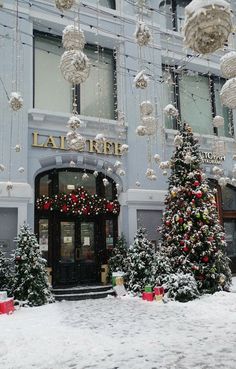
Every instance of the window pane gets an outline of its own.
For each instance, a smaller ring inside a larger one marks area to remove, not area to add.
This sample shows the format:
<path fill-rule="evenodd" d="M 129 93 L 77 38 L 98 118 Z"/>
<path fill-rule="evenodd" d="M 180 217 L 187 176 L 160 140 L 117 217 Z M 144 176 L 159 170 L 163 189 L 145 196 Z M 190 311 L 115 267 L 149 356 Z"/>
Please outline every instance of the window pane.
<path fill-rule="evenodd" d="M 228 256 L 233 257 L 231 256 L 236 256 L 236 220 L 234 219 L 225 219 L 224 222 L 225 233 L 226 237 L 227 247 L 226 249 Z"/>
<path fill-rule="evenodd" d="M 69 171 L 65 171 L 63 172 L 59 172 L 59 193 L 63 192 L 64 193 L 70 193 L 74 190 L 75 190 L 79 187 L 83 186 L 90 194 L 95 194 L 96 192 L 96 179 L 92 174 L 88 174 L 89 178 L 85 181 L 82 180 L 82 175 L 84 174 L 83 172 Z"/>
<path fill-rule="evenodd" d="M 184 75 L 179 78 L 180 100 L 180 105 L 181 117 L 182 121 L 188 122 L 192 128 L 194 132 L 197 132 L 201 134 L 213 134 L 212 119 L 212 113 L 208 77 L 200 76 L 192 76 Z"/>
<path fill-rule="evenodd" d="M 44 38 L 36 37 L 35 42 L 35 108 L 53 111 L 66 112 L 71 112 L 71 87 L 69 83 L 64 80 L 59 68 L 60 58 L 64 50 L 63 49 L 60 40 L 56 41 Z"/>
<path fill-rule="evenodd" d="M 176 9 L 176 24 L 177 28 L 176 30 L 180 32 L 183 28 L 185 17 L 185 7 L 192 1 L 190 0 L 177 0 Z"/>
<path fill-rule="evenodd" d="M 163 74 L 162 91 L 162 101 L 163 103 L 162 110 L 169 104 L 174 104 L 172 105 L 176 106 L 175 102 L 175 91 L 173 78 L 174 78 L 170 71 L 169 72 L 168 68 L 163 70 Z M 165 124 L 165 127 L 169 129 L 174 129 L 175 127 L 175 119 L 172 118 L 163 113 L 164 120 Z"/>
<path fill-rule="evenodd" d="M 113 189 L 112 182 L 109 181 L 109 183 L 105 188 L 105 198 L 108 200 L 113 200 L 113 191 L 112 191 Z"/>
<path fill-rule="evenodd" d="M 61 242 L 60 257 L 60 261 L 65 262 L 74 262 L 75 257 L 74 253 L 75 227 L 74 222 L 61 222 L 60 225 L 61 225 L 60 229 L 61 233 Z"/>
<path fill-rule="evenodd" d="M 235 211 L 236 209 L 236 191 L 228 186 L 222 188 L 222 197 L 223 209 L 226 210 L 231 210 Z"/>
<path fill-rule="evenodd" d="M 83 222 L 85 223 L 81 223 L 81 246 L 79 254 L 79 258 L 80 260 L 93 261 L 95 256 L 94 251 L 94 223 L 92 222 Z"/>
<path fill-rule="evenodd" d="M 218 128 L 218 135 L 221 136 L 231 137 L 230 130 L 231 117 L 230 116 L 230 109 L 226 107 L 221 104 L 220 96 L 220 92 L 223 85 L 225 81 L 221 80 L 216 80 L 214 84 L 215 90 L 215 99 L 216 115 L 219 115 L 223 117 L 225 122 L 224 127 L 222 127 Z"/>
<path fill-rule="evenodd" d="M 115 9 L 115 0 L 99 0 L 99 4 L 105 7 L 112 8 L 110 9 Z"/>
<path fill-rule="evenodd" d="M 50 181 L 49 179 L 49 175 L 44 175 L 46 176 L 41 177 L 39 181 L 39 196 L 45 195 L 46 196 L 50 195 L 49 194 L 49 185 Z"/>
<path fill-rule="evenodd" d="M 159 6 L 161 18 L 160 19 L 161 26 L 163 26 L 167 29 L 171 29 L 171 31 L 173 27 L 172 14 L 172 9 L 171 0 L 163 0 L 160 4 Z"/>
<path fill-rule="evenodd" d="M 87 116 L 92 116 L 110 119 L 114 119 L 114 84 L 113 61 L 113 57 L 109 53 L 101 52 L 99 54 L 95 53 L 95 50 L 90 50 L 86 49 L 86 53 L 92 63 L 89 78 L 81 85 L 80 94 L 80 114 Z"/>
<path fill-rule="evenodd" d="M 39 242 L 40 250 L 42 253 L 43 258 L 45 258 L 48 262 L 48 219 L 40 219 L 39 222 Z"/>
<path fill-rule="evenodd" d="M 112 249 L 114 244 L 113 231 L 114 233 L 113 224 L 113 220 L 106 220 L 106 247 L 110 252 Z"/>

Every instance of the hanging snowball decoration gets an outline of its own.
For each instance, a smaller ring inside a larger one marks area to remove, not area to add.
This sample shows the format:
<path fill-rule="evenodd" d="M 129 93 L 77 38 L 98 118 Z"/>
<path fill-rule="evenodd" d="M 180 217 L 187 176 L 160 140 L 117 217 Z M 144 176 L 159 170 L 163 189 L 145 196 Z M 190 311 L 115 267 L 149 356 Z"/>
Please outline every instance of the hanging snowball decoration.
<path fill-rule="evenodd" d="M 100 144 L 105 142 L 106 140 L 105 136 L 103 135 L 105 134 L 100 133 L 95 136 L 95 141 Z"/>
<path fill-rule="evenodd" d="M 103 182 L 104 187 L 107 187 L 109 185 L 109 181 L 105 178 L 104 177 Z"/>
<path fill-rule="evenodd" d="M 222 73 L 225 78 L 229 79 L 235 77 L 236 77 L 236 53 L 235 51 L 231 51 L 223 56 L 220 60 L 220 68 Z"/>
<path fill-rule="evenodd" d="M 187 164 L 191 164 L 193 160 L 192 155 L 191 157 L 191 153 L 187 153 L 184 158 L 184 162 Z"/>
<path fill-rule="evenodd" d="M 146 75 L 144 70 L 143 70 L 139 72 L 134 79 L 134 83 L 137 89 L 138 88 L 145 89 L 148 85 L 149 79 L 150 78 Z"/>
<path fill-rule="evenodd" d="M 121 154 L 125 154 L 128 153 L 129 147 L 127 144 L 123 144 L 122 146 L 121 144 L 120 150 Z"/>
<path fill-rule="evenodd" d="M 155 154 L 154 157 L 154 161 L 158 164 L 159 163 L 161 159 L 159 154 Z"/>
<path fill-rule="evenodd" d="M 162 174 L 165 176 L 167 176 L 168 173 L 167 170 L 163 170 Z"/>
<path fill-rule="evenodd" d="M 140 112 L 142 116 L 144 116 L 152 114 L 153 110 L 153 106 L 151 102 L 149 101 L 143 101 L 142 103 L 141 101 L 140 108 Z"/>
<path fill-rule="evenodd" d="M 6 189 L 9 191 L 13 189 L 13 183 L 9 181 L 6 183 Z"/>
<path fill-rule="evenodd" d="M 16 92 L 12 92 L 9 100 L 9 104 L 11 108 L 13 111 L 17 111 L 21 109 L 23 106 L 23 99 L 20 94 L 21 93 Z"/>
<path fill-rule="evenodd" d="M 5 166 L 2 164 L 0 164 L 0 171 L 4 172 L 3 171 L 5 170 Z"/>
<path fill-rule="evenodd" d="M 60 63 L 60 69 L 63 76 L 65 80 L 73 84 L 79 84 L 83 82 L 88 78 L 90 71 L 90 63 L 88 58 L 82 51 L 78 50 L 69 50 L 65 52 L 64 52 L 61 58 Z"/>
<path fill-rule="evenodd" d="M 179 112 L 178 109 L 175 108 L 172 104 L 168 104 L 164 109 L 164 113 L 168 116 L 176 118 L 179 116 Z"/>
<path fill-rule="evenodd" d="M 159 166 L 160 168 L 160 169 L 164 170 L 165 169 L 169 169 L 170 167 L 170 162 L 168 161 L 164 161 L 166 162 L 160 162 Z"/>
<path fill-rule="evenodd" d="M 76 167 L 76 164 L 72 159 L 69 164 L 69 166 L 73 168 L 74 167 Z"/>
<path fill-rule="evenodd" d="M 213 126 L 217 128 L 224 126 L 224 118 L 221 116 L 215 116 L 213 119 Z"/>
<path fill-rule="evenodd" d="M 88 174 L 86 173 L 85 172 L 82 176 L 82 180 L 85 181 L 87 181 L 89 178 Z"/>
<path fill-rule="evenodd" d="M 222 87 L 221 91 L 220 92 L 220 96 L 222 104 L 231 109 L 235 109 L 236 107 L 236 78 L 232 78 L 225 82 L 225 83 Z"/>
<path fill-rule="evenodd" d="M 219 140 L 214 142 L 212 151 L 216 154 L 220 156 L 224 156 L 226 152 L 225 143 L 223 140 Z"/>
<path fill-rule="evenodd" d="M 233 186 L 236 186 L 236 178 L 232 178 L 231 183 Z"/>
<path fill-rule="evenodd" d="M 96 171 L 94 171 L 93 174 L 95 178 L 97 177 L 99 173 Z"/>
<path fill-rule="evenodd" d="M 18 144 L 16 144 L 14 148 L 14 149 L 16 152 L 20 152 L 21 150 L 21 146 Z"/>
<path fill-rule="evenodd" d="M 143 119 L 142 120 L 143 126 L 144 126 L 146 130 L 146 134 L 148 135 L 152 135 L 155 134 L 156 130 L 156 121 L 155 117 L 151 116 L 145 116 L 141 118 Z"/>
<path fill-rule="evenodd" d="M 121 162 L 117 160 L 114 164 L 114 168 L 117 169 L 121 167 L 122 165 L 122 163 Z"/>
<path fill-rule="evenodd" d="M 144 46 L 148 45 L 151 40 L 151 33 L 147 25 L 143 21 L 139 21 L 137 25 L 136 30 L 134 34 L 134 36 L 138 45 L 140 46 Z"/>
<path fill-rule="evenodd" d="M 153 169 L 149 168 L 146 170 L 145 176 L 146 174 L 147 179 L 152 180 L 156 180 L 157 178 L 155 173 Z"/>
<path fill-rule="evenodd" d="M 212 173 L 217 176 L 218 175 L 220 175 L 222 171 L 222 169 L 216 166 L 215 165 L 212 169 Z"/>
<path fill-rule="evenodd" d="M 75 0 L 55 0 L 55 4 L 58 9 L 62 11 L 64 10 L 68 10 L 71 9 L 74 4 Z"/>
<path fill-rule="evenodd" d="M 123 176 L 125 176 L 126 172 L 122 169 L 119 169 L 118 174 L 118 175 Z"/>
<path fill-rule="evenodd" d="M 139 125 L 136 129 L 136 131 L 137 135 L 141 136 L 145 136 L 146 134 L 146 127 L 142 125 Z"/>
<path fill-rule="evenodd" d="M 218 181 L 218 182 L 221 187 L 225 187 L 227 185 L 227 181 L 226 177 L 220 177 Z"/>
<path fill-rule="evenodd" d="M 72 115 L 69 119 L 67 123 L 67 127 L 73 130 L 75 130 L 79 128 L 81 124 L 81 120 L 79 118 L 75 113 L 74 115 Z"/>
<path fill-rule="evenodd" d="M 135 187 L 140 187 L 141 185 L 139 181 L 136 181 L 135 185 L 137 186 Z"/>
<path fill-rule="evenodd" d="M 83 150 L 85 147 L 86 142 L 85 138 L 78 133 L 74 131 L 70 131 L 67 133 L 66 140 L 68 148 L 72 150 L 79 151 Z"/>
<path fill-rule="evenodd" d="M 19 173 L 24 173 L 25 170 L 24 167 L 19 167 L 18 170 Z"/>
<path fill-rule="evenodd" d="M 68 50 L 82 50 L 84 47 L 85 43 L 85 39 L 83 31 L 81 30 L 76 26 L 72 25 L 67 25 L 63 31 L 62 39 L 63 47 Z"/>
<path fill-rule="evenodd" d="M 107 173 L 109 174 L 113 173 L 113 169 L 110 167 L 107 168 Z"/>
<path fill-rule="evenodd" d="M 224 47 L 225 42 L 227 42 L 229 35 L 233 28 L 232 19 L 232 13 L 229 3 L 223 0 L 193 0 L 185 9 L 184 39 L 185 45 L 198 53 L 203 54 L 212 53 L 217 50 Z"/>
<path fill-rule="evenodd" d="M 183 143 L 183 137 L 180 135 L 176 135 L 174 139 L 174 142 L 175 146 L 181 146 Z"/>

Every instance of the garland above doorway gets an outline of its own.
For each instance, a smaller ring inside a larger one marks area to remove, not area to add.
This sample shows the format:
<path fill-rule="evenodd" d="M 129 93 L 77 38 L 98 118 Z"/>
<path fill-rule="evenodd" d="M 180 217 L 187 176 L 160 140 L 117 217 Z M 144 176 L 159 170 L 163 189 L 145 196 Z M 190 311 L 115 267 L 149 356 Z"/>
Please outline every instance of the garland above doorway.
<path fill-rule="evenodd" d="M 36 200 L 36 209 L 44 211 L 57 211 L 63 213 L 75 215 L 96 215 L 109 214 L 118 215 L 120 210 L 120 205 L 118 200 L 110 201 L 95 194 L 93 196 L 82 187 L 80 187 L 76 190 L 75 190 L 68 194 L 60 193 L 62 194 L 54 195 L 49 197 L 44 195 L 40 197 Z"/>

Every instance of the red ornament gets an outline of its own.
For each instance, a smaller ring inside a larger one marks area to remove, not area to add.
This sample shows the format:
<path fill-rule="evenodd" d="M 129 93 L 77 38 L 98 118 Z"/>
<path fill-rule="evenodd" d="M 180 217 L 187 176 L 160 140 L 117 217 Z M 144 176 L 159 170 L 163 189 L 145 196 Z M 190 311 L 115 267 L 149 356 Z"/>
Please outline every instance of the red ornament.
<path fill-rule="evenodd" d="M 43 206 L 44 210 L 48 210 L 50 208 L 51 204 L 51 202 L 45 202 L 45 204 Z"/>
<path fill-rule="evenodd" d="M 20 261 L 21 259 L 21 257 L 20 256 L 16 256 L 15 259 L 16 261 Z"/>
<path fill-rule="evenodd" d="M 188 252 L 189 250 L 189 249 L 186 245 L 183 249 L 184 252 Z"/>
<path fill-rule="evenodd" d="M 209 257 L 208 256 L 204 256 L 202 259 L 203 262 L 207 263 L 209 261 Z"/>
<path fill-rule="evenodd" d="M 195 195 L 197 198 L 201 198 L 203 194 L 202 193 L 200 190 L 196 192 Z"/>
<path fill-rule="evenodd" d="M 186 243 L 184 241 L 180 241 L 180 245 L 182 246 Z"/>
<path fill-rule="evenodd" d="M 192 184 L 196 187 L 198 187 L 200 185 L 199 181 L 196 181 Z"/>
<path fill-rule="evenodd" d="M 106 203 L 106 207 L 107 211 L 112 212 L 113 210 L 113 204 L 112 203 L 108 203 L 107 205 Z"/>
<path fill-rule="evenodd" d="M 184 222 L 184 220 L 181 216 L 178 221 L 180 223 L 178 224 L 183 224 Z"/>
<path fill-rule="evenodd" d="M 78 202 L 78 199 L 76 195 L 74 194 L 71 195 L 71 200 L 74 202 Z"/>
<path fill-rule="evenodd" d="M 168 227 L 171 223 L 168 219 L 165 223 Z"/>
<path fill-rule="evenodd" d="M 67 205 L 63 205 L 62 207 L 62 211 L 65 212 L 67 212 Z"/>

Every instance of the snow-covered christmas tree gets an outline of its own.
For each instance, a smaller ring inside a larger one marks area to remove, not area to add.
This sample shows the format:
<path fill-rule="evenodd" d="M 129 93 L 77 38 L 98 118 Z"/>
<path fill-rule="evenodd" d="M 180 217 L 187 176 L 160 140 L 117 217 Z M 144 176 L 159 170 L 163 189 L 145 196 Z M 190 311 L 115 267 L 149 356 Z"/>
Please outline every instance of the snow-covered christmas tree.
<path fill-rule="evenodd" d="M 2 249 L 2 247 L 0 244 L 0 290 L 10 292 L 12 280 L 12 271 L 10 259 L 5 256 L 5 254 Z"/>
<path fill-rule="evenodd" d="M 155 276 L 153 273 L 152 266 L 154 259 L 155 249 L 154 251 L 154 246 L 145 236 L 146 231 L 141 227 L 137 232 L 132 245 L 129 247 L 127 255 L 127 289 L 138 294 L 144 290 L 145 285 L 150 284 L 154 286 L 155 282 L 154 280 Z"/>
<path fill-rule="evenodd" d="M 171 174 L 169 180 L 169 190 L 165 202 L 166 207 L 163 216 L 163 224 L 161 228 L 162 239 L 161 244 L 161 248 L 170 259 L 171 267 L 175 273 L 181 272 L 185 274 L 190 273 L 194 276 L 200 293 L 212 293 L 224 289 L 228 289 L 231 282 L 231 272 L 229 266 L 229 259 L 226 255 L 226 244 L 224 231 L 219 221 L 216 201 L 214 192 L 209 186 L 205 176 L 200 167 L 201 163 L 198 143 L 196 139 L 193 135 L 192 130 L 188 124 L 183 124 L 178 134 L 175 138 L 176 150 L 171 160 Z"/>
<path fill-rule="evenodd" d="M 37 240 L 35 236 L 31 231 L 28 225 L 24 224 L 21 228 L 17 240 L 16 250 L 14 255 L 15 267 L 15 271 L 12 291 L 15 299 L 19 300 L 30 306 L 37 306 L 54 301 L 50 288 L 46 268 L 46 260 L 42 258 Z"/>
<path fill-rule="evenodd" d="M 119 271 L 126 272 L 127 268 L 127 252 L 128 250 L 126 241 L 124 237 L 124 235 L 122 235 L 118 240 L 115 246 L 112 251 L 112 254 L 109 260 L 109 269 L 110 273 L 117 272 Z"/>

